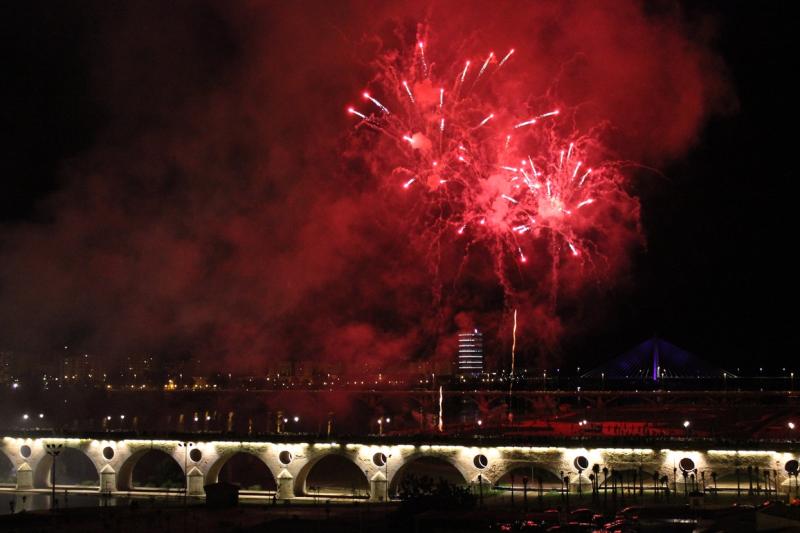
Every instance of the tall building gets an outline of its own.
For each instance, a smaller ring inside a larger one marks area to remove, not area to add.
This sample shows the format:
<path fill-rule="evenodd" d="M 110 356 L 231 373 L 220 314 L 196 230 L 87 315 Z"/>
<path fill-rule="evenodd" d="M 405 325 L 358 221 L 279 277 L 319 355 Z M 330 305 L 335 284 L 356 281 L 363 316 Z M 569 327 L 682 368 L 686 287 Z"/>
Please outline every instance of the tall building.
<path fill-rule="evenodd" d="M 151 378 L 156 366 L 154 357 L 151 355 L 136 354 L 127 356 L 126 363 L 126 369 L 125 373 L 130 384 L 144 382 Z"/>
<path fill-rule="evenodd" d="M 483 346 L 482 334 L 476 328 L 471 332 L 465 332 L 459 333 L 458 338 L 459 343 L 457 364 L 458 374 L 468 376 L 477 376 L 483 373 L 484 369 Z"/>

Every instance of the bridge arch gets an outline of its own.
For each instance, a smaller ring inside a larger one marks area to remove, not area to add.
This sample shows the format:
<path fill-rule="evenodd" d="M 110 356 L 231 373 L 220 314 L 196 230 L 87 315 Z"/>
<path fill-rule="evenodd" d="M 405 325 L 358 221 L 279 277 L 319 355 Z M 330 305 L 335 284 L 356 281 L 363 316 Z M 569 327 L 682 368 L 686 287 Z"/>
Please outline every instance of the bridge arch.
<path fill-rule="evenodd" d="M 0 485 L 14 485 L 16 482 L 16 468 L 11 457 L 0 447 Z"/>
<path fill-rule="evenodd" d="M 184 472 L 183 465 L 168 451 L 154 447 L 149 447 L 137 450 L 128 456 L 122 463 L 119 468 L 117 480 L 118 489 L 128 491 L 145 488 L 160 481 L 169 488 L 182 488 L 184 484 Z M 136 472 L 137 467 L 144 458 L 146 460 L 141 466 L 147 468 L 147 472 Z M 148 480 L 148 473 L 158 477 L 152 481 Z"/>
<path fill-rule="evenodd" d="M 62 447 L 56 458 L 56 486 L 80 486 L 98 488 L 100 484 L 100 479 L 98 466 L 92 458 L 84 449 L 67 445 Z M 52 487 L 52 473 L 53 457 L 45 453 L 35 466 L 33 476 L 34 487 L 43 488 Z"/>
<path fill-rule="evenodd" d="M 262 488 L 249 490 L 258 490 L 275 491 L 277 488 L 277 473 L 263 455 L 244 449 L 224 453 L 215 461 L 210 466 L 206 474 L 206 483 L 210 484 L 220 481 L 228 481 L 234 483 L 238 482 L 251 481 L 257 478 Z M 248 480 L 232 479 L 220 479 L 221 475 L 228 469 L 232 469 L 237 467 L 241 474 L 242 467 L 256 469 L 255 476 L 248 476 Z M 248 486 L 242 486 L 242 489 L 248 490 Z M 258 471 L 266 475 L 258 476 Z"/>
<path fill-rule="evenodd" d="M 717 487 L 736 488 L 737 484 L 737 476 L 739 485 L 742 490 L 748 490 L 751 478 L 754 488 L 756 484 L 754 472 L 748 475 L 747 467 L 739 469 L 738 477 L 735 468 L 717 470 Z M 706 475 L 706 482 L 708 487 L 713 487 L 714 483 L 709 471 Z M 677 475 L 679 485 L 682 481 L 682 473 L 678 470 Z M 673 484 L 673 473 L 669 471 L 668 475 L 670 484 Z M 785 476 L 785 472 L 781 469 L 778 473 Z M 763 477 L 759 480 L 763 485 Z M 760 475 L 763 476 L 762 472 Z"/>
<path fill-rule="evenodd" d="M 444 479 L 449 482 L 461 485 L 468 484 L 470 480 L 470 475 L 459 462 L 447 456 L 422 452 L 417 452 L 403 459 L 403 463 L 393 471 L 389 470 L 389 491 L 392 496 L 397 494 L 400 484 L 406 476 L 411 475 L 420 476 L 425 475 L 434 479 Z"/>
<path fill-rule="evenodd" d="M 369 480 L 366 473 L 359 465 L 350 454 L 335 451 L 331 451 L 311 458 L 299 471 L 296 477 L 294 487 L 295 495 L 318 495 L 348 497 L 369 497 Z M 333 481 L 334 477 L 340 479 L 339 475 L 347 475 L 349 479 L 338 485 Z"/>
<path fill-rule="evenodd" d="M 528 490 L 537 490 L 540 478 L 544 489 L 553 486 L 560 486 L 562 482 L 560 478 L 559 473 L 541 463 L 533 461 L 516 461 L 505 464 L 493 484 L 496 488 L 509 489 L 513 487 L 516 490 L 523 490 L 523 477 L 528 477 Z"/>

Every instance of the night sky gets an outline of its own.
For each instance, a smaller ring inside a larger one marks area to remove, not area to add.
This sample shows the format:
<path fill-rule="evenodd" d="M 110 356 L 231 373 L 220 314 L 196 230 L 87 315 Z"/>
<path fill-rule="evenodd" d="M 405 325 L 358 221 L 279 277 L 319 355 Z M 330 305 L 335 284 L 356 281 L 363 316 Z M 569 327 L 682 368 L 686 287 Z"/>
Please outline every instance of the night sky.
<path fill-rule="evenodd" d="M 491 47 L 548 48 L 548 35 L 560 35 L 559 10 L 581 30 L 623 39 L 633 30 L 675 36 L 679 43 L 664 42 L 659 60 L 676 85 L 653 88 L 652 80 L 626 80 L 633 110 L 619 119 L 617 154 L 657 170 L 629 169 L 631 192 L 640 198 L 643 245 L 633 245 L 622 267 L 609 278 L 590 282 L 582 295 L 561 308 L 561 332 L 545 349 L 534 334 L 523 343 L 523 362 L 530 365 L 591 367 L 655 334 L 725 367 L 792 366 L 793 250 L 794 153 L 790 129 L 795 90 L 790 78 L 795 61 L 789 14 L 778 4 L 649 2 L 646 13 L 635 1 L 605 4 L 615 12 L 600 20 L 582 3 L 474 3 L 451 12 L 447 2 L 375 8 L 366 3 L 300 2 L 290 4 L 189 2 L 20 2 L 3 4 L 3 142 L 0 177 L 0 348 L 33 353 L 69 343 L 115 361 L 130 352 L 155 352 L 168 356 L 190 353 L 209 364 L 250 372 L 271 358 L 330 359 L 350 364 L 448 356 L 459 310 L 425 316 L 431 299 L 418 295 L 423 273 L 409 270 L 402 237 L 379 221 L 381 206 L 363 206 L 380 193 L 346 174 L 353 169 L 342 162 L 349 122 L 343 111 L 369 80 L 373 38 L 427 20 L 433 34 L 476 41 L 475 54 Z M 663 94 L 692 89 L 695 83 L 702 95 L 690 117 L 679 108 L 661 108 Z M 475 308 L 504 314 L 496 289 L 478 283 Z M 682 80 L 682 60 L 702 56 L 699 73 Z M 489 342 L 492 351 L 506 353 L 507 335 Z M 588 62 L 619 61 L 588 53 Z M 536 66 L 555 70 L 561 57 Z M 549 14 L 541 19 L 524 14 L 539 9 Z M 686 53 L 682 38 L 699 52 Z"/>

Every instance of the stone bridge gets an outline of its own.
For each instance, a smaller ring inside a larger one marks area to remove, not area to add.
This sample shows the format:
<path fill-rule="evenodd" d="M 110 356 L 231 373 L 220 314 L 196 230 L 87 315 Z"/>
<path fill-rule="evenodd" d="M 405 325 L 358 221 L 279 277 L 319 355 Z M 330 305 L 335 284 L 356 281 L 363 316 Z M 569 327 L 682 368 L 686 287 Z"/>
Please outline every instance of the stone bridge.
<path fill-rule="evenodd" d="M 355 496 L 380 501 L 396 491 L 400 481 L 411 465 L 420 460 L 437 462 L 455 471 L 464 484 L 498 486 L 511 472 L 523 469 L 531 473 L 531 489 L 536 477 L 539 485 L 554 489 L 587 490 L 591 483 L 587 476 L 594 465 L 620 473 L 638 472 L 645 489 L 654 489 L 653 472 L 666 476 L 670 487 L 682 491 L 686 480 L 694 474 L 698 485 L 702 476 L 705 486 L 712 487 L 712 476 L 720 487 L 736 487 L 737 477 L 745 490 L 748 485 L 748 470 L 762 473 L 752 482 L 764 485 L 766 470 L 768 482 L 791 488 L 797 481 L 786 474 L 786 462 L 798 459 L 797 450 L 786 452 L 755 450 L 695 450 L 545 447 L 527 446 L 484 446 L 425 444 L 407 444 L 340 442 L 276 442 L 131 439 L 107 440 L 87 438 L 25 437 L 2 437 L 0 450 L 12 463 L 17 490 L 49 488 L 52 460 L 46 450 L 46 444 L 54 444 L 83 453 L 97 471 L 97 491 L 114 493 L 141 490 L 133 484 L 133 473 L 141 456 L 153 450 L 172 458 L 185 477 L 187 493 L 192 496 L 204 496 L 204 485 L 216 482 L 224 464 L 237 454 L 250 454 L 264 463 L 275 481 L 276 498 L 284 500 L 315 495 L 307 481 L 312 470 L 325 458 L 334 455 L 355 465 L 365 490 Z M 681 474 L 681 464 L 692 467 L 686 479 Z M 521 475 L 517 474 L 517 488 L 521 482 Z M 570 478 L 566 484 L 562 484 L 563 477 Z"/>

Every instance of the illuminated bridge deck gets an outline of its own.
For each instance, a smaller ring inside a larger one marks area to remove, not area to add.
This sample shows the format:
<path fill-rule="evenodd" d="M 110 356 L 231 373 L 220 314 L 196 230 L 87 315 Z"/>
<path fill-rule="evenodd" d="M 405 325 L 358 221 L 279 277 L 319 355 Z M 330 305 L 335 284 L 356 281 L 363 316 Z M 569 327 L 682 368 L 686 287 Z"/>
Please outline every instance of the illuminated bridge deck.
<path fill-rule="evenodd" d="M 70 454 L 79 456 L 96 470 L 96 490 L 113 493 L 142 491 L 134 482 L 134 473 L 141 458 L 147 454 L 157 454 L 172 459 L 185 481 L 188 494 L 202 497 L 204 485 L 216 482 L 224 465 L 239 454 L 254 457 L 265 466 L 274 483 L 273 494 L 280 499 L 292 499 L 321 493 L 309 480 L 321 465 L 337 461 L 337 472 L 354 476 L 342 484 L 353 489 L 326 494 L 382 500 L 396 493 L 400 482 L 422 462 L 428 470 L 433 463 L 451 471 L 457 482 L 502 488 L 511 473 L 521 470 L 542 486 L 580 491 L 589 486 L 592 469 L 611 475 L 638 477 L 641 484 L 647 475 L 649 490 L 684 490 L 712 477 L 721 490 L 740 484 L 743 476 L 764 475 L 764 483 L 789 488 L 794 481 L 784 468 L 799 457 L 800 446 L 797 442 L 774 440 L 727 442 L 693 438 L 681 439 L 634 438 L 616 441 L 604 438 L 578 438 L 514 439 L 503 437 L 458 438 L 448 437 L 360 437 L 329 439 L 313 439 L 298 435 L 275 435 L 242 440 L 220 435 L 191 433 L 144 436 L 118 433 L 52 434 L 40 432 L 6 432 L 0 443 L 0 450 L 13 467 L 17 491 L 49 487 L 52 460 L 47 453 L 47 445 L 61 446 L 63 460 Z"/>

